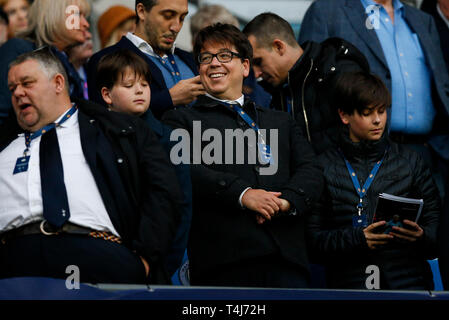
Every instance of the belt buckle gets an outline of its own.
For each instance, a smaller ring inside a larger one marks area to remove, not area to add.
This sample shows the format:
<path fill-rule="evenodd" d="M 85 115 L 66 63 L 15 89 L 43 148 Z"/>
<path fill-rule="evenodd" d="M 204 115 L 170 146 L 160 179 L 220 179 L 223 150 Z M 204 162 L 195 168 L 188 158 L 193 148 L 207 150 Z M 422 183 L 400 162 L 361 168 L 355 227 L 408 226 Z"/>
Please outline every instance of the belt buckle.
<path fill-rule="evenodd" d="M 47 236 L 53 235 L 57 235 L 59 233 L 57 232 L 49 232 L 45 230 L 45 223 L 47 222 L 46 220 L 42 220 L 40 224 L 40 229 L 41 233 Z"/>

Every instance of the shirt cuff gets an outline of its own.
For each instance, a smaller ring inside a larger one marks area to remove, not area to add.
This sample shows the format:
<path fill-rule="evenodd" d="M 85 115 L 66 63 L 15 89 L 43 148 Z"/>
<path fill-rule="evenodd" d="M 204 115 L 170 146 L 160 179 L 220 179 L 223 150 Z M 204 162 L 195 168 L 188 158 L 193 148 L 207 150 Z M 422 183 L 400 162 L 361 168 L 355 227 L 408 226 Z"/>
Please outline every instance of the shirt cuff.
<path fill-rule="evenodd" d="M 247 191 L 250 189 L 252 189 L 251 187 L 247 187 L 241 194 L 239 198 L 239 203 L 242 209 L 244 209 L 245 208 L 242 203 L 242 200 L 243 196 L 246 192 Z"/>

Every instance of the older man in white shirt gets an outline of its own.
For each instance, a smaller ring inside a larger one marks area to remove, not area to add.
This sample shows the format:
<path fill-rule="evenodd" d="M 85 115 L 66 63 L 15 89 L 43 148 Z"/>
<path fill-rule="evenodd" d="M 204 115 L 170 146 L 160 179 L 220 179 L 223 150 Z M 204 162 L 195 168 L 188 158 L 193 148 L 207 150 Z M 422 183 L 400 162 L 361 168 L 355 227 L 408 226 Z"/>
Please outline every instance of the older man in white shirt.
<path fill-rule="evenodd" d="M 170 283 L 164 265 L 164 258 L 174 235 L 181 196 L 174 170 L 153 132 L 139 119 L 108 111 L 104 108 L 84 101 L 71 102 L 66 85 L 67 77 L 61 64 L 46 48 L 19 56 L 12 64 L 7 77 L 17 121 L 8 121 L 0 130 L 0 277 L 38 276 L 64 278 L 67 265 L 76 265 L 80 271 L 81 282 L 100 283 Z"/>

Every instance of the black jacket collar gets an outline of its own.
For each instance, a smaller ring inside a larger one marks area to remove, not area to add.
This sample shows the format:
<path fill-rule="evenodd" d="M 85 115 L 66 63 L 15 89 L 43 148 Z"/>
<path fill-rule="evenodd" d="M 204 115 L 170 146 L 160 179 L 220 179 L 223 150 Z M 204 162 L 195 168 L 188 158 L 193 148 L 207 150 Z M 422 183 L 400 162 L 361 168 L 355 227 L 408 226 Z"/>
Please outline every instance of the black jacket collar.
<path fill-rule="evenodd" d="M 102 123 L 107 123 L 107 127 L 103 128 L 116 135 L 127 134 L 135 131 L 135 129 L 129 126 L 128 118 L 138 118 L 135 116 L 129 115 L 117 112 L 112 111 L 100 105 L 84 100 L 76 99 L 72 99 L 73 102 L 75 102 L 80 111 L 84 113 L 88 117 L 92 119 L 98 120 Z M 101 121 L 106 120 L 108 121 Z"/>
<path fill-rule="evenodd" d="M 347 127 L 343 127 L 341 130 L 338 144 L 345 156 L 349 161 L 359 162 L 365 160 L 370 161 L 376 161 L 380 159 L 384 155 L 385 151 L 390 144 L 388 139 L 388 135 L 385 130 L 381 139 L 374 141 L 367 141 L 363 140 L 357 143 L 350 140 L 348 131 Z"/>

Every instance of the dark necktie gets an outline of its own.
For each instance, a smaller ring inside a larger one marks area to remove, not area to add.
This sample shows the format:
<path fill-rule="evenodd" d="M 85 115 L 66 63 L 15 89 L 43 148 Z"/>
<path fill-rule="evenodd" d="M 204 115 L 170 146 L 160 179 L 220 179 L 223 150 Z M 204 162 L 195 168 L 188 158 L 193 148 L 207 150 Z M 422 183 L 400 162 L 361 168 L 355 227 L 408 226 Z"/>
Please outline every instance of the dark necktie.
<path fill-rule="evenodd" d="M 45 219 L 52 225 L 56 227 L 60 227 L 69 219 L 70 215 L 67 194 L 64 181 L 63 169 L 60 151 L 56 132 L 56 128 L 53 128 L 42 135 L 40 145 L 40 168 L 43 204 L 43 214 Z"/>

